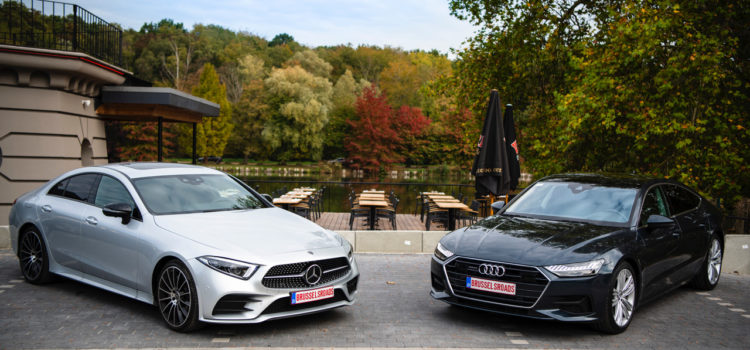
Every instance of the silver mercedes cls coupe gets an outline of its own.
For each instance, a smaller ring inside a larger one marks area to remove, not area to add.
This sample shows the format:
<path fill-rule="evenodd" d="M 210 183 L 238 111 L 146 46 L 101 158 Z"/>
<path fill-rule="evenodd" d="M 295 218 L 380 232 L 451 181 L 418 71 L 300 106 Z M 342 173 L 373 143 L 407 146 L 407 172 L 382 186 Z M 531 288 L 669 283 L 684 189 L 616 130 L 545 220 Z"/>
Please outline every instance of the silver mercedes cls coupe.
<path fill-rule="evenodd" d="M 357 295 L 358 267 L 353 257 L 351 244 L 340 236 L 290 212 L 274 207 L 267 199 L 239 180 L 219 171 L 198 166 L 158 163 L 123 163 L 77 169 L 66 173 L 16 200 L 10 212 L 11 242 L 26 280 L 37 285 L 46 282 L 54 275 L 60 275 L 157 306 L 167 326 L 178 331 L 190 331 L 202 323 L 256 323 L 271 319 L 307 314 L 353 304 Z"/>

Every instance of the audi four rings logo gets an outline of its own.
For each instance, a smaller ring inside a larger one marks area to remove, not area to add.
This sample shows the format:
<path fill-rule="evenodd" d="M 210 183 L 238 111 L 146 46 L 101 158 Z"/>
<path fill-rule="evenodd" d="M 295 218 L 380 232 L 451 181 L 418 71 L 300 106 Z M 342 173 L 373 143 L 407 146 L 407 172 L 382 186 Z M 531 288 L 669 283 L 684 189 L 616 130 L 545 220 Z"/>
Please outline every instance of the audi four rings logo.
<path fill-rule="evenodd" d="M 505 273 L 505 269 L 503 266 L 497 265 L 485 264 L 481 264 L 478 269 L 478 271 L 482 274 L 491 276 L 502 277 Z"/>

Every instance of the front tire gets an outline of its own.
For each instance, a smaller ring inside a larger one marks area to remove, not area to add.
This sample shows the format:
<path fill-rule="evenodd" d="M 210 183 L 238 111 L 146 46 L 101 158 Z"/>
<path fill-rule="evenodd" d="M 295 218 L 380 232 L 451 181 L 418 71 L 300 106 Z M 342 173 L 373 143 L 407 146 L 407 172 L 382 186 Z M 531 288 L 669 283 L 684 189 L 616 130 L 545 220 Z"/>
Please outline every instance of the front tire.
<path fill-rule="evenodd" d="M 180 261 L 173 260 L 164 265 L 159 275 L 159 279 L 157 283 L 157 294 L 158 305 L 162 318 L 170 329 L 181 332 L 188 332 L 198 328 L 199 324 L 198 317 L 198 297 L 193 279 L 188 269 Z"/>
<path fill-rule="evenodd" d="M 691 282 L 691 286 L 703 290 L 712 290 L 717 286 L 720 278 L 723 255 L 723 249 L 721 243 L 715 234 L 712 235 L 708 253 L 700 270 Z"/>
<path fill-rule="evenodd" d="M 626 330 L 630 323 L 635 310 L 637 295 L 637 282 L 632 265 L 622 261 L 613 272 L 610 282 L 604 309 L 600 312 L 601 318 L 594 326 L 601 331 L 612 334 L 617 334 Z"/>
<path fill-rule="evenodd" d="M 20 268 L 25 279 L 32 284 L 44 284 L 51 280 L 52 275 L 49 271 L 49 262 L 48 255 L 45 244 L 39 233 L 34 227 L 23 232 L 19 242 L 19 253 L 18 253 Z"/>

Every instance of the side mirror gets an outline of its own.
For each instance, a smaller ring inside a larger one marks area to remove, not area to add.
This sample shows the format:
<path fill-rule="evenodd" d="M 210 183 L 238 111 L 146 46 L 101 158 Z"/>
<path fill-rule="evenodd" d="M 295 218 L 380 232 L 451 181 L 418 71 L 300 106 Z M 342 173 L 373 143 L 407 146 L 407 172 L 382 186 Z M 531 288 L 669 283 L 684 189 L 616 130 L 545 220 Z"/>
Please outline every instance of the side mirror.
<path fill-rule="evenodd" d="M 262 197 L 268 201 L 268 202 L 273 203 L 273 197 L 270 195 L 265 193 L 260 195 L 262 196 Z"/>
<path fill-rule="evenodd" d="M 652 229 L 667 228 L 675 226 L 675 221 L 667 217 L 660 215 L 650 215 L 647 220 L 647 228 Z"/>
<path fill-rule="evenodd" d="M 493 213 L 492 214 L 494 215 L 499 211 L 505 206 L 505 201 L 504 201 L 500 200 L 502 201 L 497 201 L 491 204 L 491 208 L 493 209 Z"/>
<path fill-rule="evenodd" d="M 130 221 L 133 209 L 129 204 L 125 203 L 114 203 L 103 207 L 102 211 L 105 216 L 116 217 L 120 217 L 122 220 L 122 224 L 125 225 L 129 223 Z"/>

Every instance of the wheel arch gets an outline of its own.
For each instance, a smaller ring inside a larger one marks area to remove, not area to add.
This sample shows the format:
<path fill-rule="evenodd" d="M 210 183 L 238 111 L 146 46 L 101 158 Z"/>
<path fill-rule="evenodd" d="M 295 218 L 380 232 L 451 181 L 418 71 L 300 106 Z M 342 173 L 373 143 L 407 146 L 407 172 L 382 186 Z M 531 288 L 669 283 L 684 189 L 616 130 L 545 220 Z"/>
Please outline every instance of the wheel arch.
<path fill-rule="evenodd" d="M 638 260 L 631 256 L 623 256 L 618 263 L 618 265 L 623 262 L 628 263 L 633 269 L 633 273 L 636 281 L 637 287 L 636 289 L 638 294 L 637 295 L 635 308 L 637 309 L 639 304 L 640 304 L 643 293 L 643 288 L 641 272 L 641 266 L 638 262 Z"/>
<path fill-rule="evenodd" d="M 46 238 L 38 226 L 30 222 L 26 222 L 19 229 L 17 238 L 15 244 L 15 250 L 17 257 L 20 252 L 20 244 L 22 235 L 26 233 L 28 230 L 35 229 L 39 234 L 40 238 L 43 242 L 46 250 L 48 246 Z"/>
<path fill-rule="evenodd" d="M 157 291 L 158 275 L 164 265 L 173 260 L 176 260 L 184 264 L 186 264 L 182 260 L 175 255 L 166 255 L 161 257 L 157 263 L 156 263 L 152 272 L 151 283 L 151 289 L 152 287 L 151 293 L 153 301 L 151 302 L 155 305 L 158 305 L 158 298 L 156 293 Z"/>

